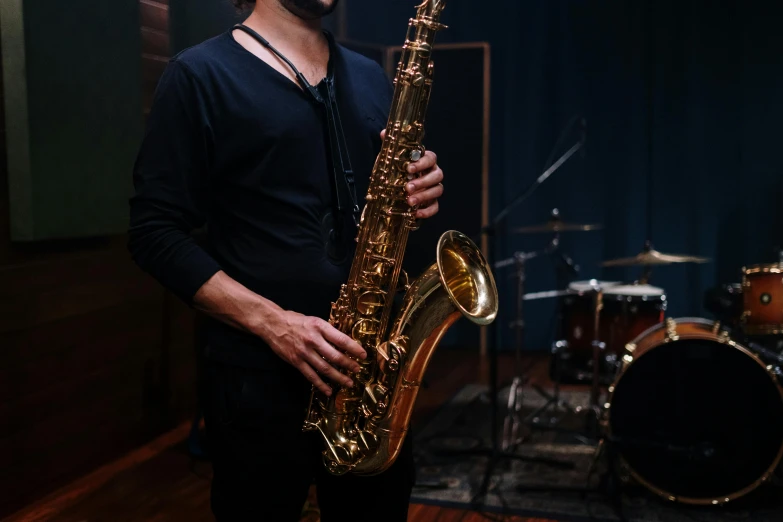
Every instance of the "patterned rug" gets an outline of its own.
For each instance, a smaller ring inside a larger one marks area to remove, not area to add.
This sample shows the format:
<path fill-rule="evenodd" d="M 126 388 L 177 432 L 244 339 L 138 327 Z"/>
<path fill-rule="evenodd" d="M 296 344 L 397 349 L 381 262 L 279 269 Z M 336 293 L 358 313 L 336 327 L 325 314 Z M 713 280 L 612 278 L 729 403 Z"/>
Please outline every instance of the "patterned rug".
<path fill-rule="evenodd" d="M 587 420 L 583 413 L 570 413 L 561 416 L 554 429 L 528 428 L 507 453 L 520 456 L 520 459 L 500 458 L 493 468 L 486 494 L 477 497 L 485 477 L 489 459 L 485 452 L 491 438 L 490 406 L 486 387 L 470 385 L 464 388 L 415 434 L 417 453 L 417 483 L 411 502 L 565 521 L 650 522 L 731 522 L 750 520 L 757 522 L 780 522 L 783 518 L 783 480 L 778 479 L 731 503 L 707 507 L 668 503 L 641 487 L 616 480 L 615 475 L 607 472 L 609 468 L 604 451 L 598 452 L 596 442 L 585 436 Z M 547 404 L 547 397 L 530 388 L 524 388 L 522 398 L 521 418 Z M 560 393 L 561 399 L 572 407 L 586 408 L 589 403 L 589 390 Z M 508 392 L 508 387 L 499 393 L 498 432 L 502 436 Z M 540 417 L 549 419 L 563 413 L 562 409 L 548 408 Z"/>

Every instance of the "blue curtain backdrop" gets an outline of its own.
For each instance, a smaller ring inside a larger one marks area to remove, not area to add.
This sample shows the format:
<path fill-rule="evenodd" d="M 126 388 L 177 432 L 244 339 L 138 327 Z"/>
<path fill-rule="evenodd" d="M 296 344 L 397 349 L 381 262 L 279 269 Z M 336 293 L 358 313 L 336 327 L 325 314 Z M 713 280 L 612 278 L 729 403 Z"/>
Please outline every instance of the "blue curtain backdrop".
<path fill-rule="evenodd" d="M 501 232 L 546 221 L 552 208 L 558 208 L 566 221 L 603 224 L 601 231 L 563 234 L 561 248 L 581 266 L 577 279 L 635 280 L 639 270 L 599 267 L 602 260 L 635 255 L 649 238 L 659 251 L 711 257 L 709 265 L 668 265 L 654 270 L 651 283 L 664 288 L 669 302 L 668 315 L 709 317 L 703 306 L 704 292 L 715 285 L 740 281 L 742 265 L 776 261 L 776 249 L 783 246 L 783 160 L 780 155 L 783 114 L 783 32 L 778 27 L 783 11 L 777 1 L 680 1 L 522 0 L 480 1 L 450 0 L 442 18 L 450 28 L 439 35 L 438 43 L 488 41 L 492 47 L 491 214 L 495 214 L 545 169 L 547 157 L 565 152 L 578 138 L 578 132 L 568 132 L 558 150 L 552 150 L 570 119 L 579 113 L 587 122 L 586 153 L 572 158 L 526 201 L 511 213 Z M 401 45 L 415 0 L 360 1 L 343 0 L 347 14 L 345 32 L 350 40 L 380 44 Z M 234 15 L 226 0 L 198 0 L 203 4 L 221 5 L 223 16 L 202 17 L 192 1 L 172 0 L 172 40 L 175 47 L 188 45 L 228 27 Z M 540 300 L 526 302 L 528 326 L 524 345 L 531 350 L 547 350 L 552 340 L 555 300 Z M 504 326 L 513 319 L 514 285 L 509 268 L 496 272 L 501 294 L 502 347 L 512 348 L 513 333 Z M 527 291 L 553 290 L 557 283 L 551 261 L 545 258 L 529 261 Z M 548 236 L 501 235 L 501 258 L 545 247 Z M 460 88 L 438 89 L 437 74 L 433 96 L 451 97 L 459 111 Z"/>
<path fill-rule="evenodd" d="M 776 261 L 776 249 L 783 246 L 783 161 L 779 146 L 783 116 L 783 34 L 777 26 L 783 12 L 777 2 L 647 1 L 551 0 L 448 3 L 443 18 L 450 27 L 439 36 L 439 41 L 488 41 L 492 47 L 492 215 L 496 213 L 541 173 L 561 132 L 576 113 L 584 116 L 588 125 L 585 157 L 575 156 L 510 214 L 505 230 L 546 221 L 551 208 L 558 208 L 566 221 L 604 224 L 601 231 L 563 234 L 561 248 L 581 266 L 577 279 L 635 280 L 639 270 L 599 267 L 601 260 L 636 255 L 648 239 L 662 252 L 707 256 L 713 261 L 705 265 L 671 265 L 654 270 L 651 282 L 667 291 L 669 316 L 710 316 L 703 306 L 704 292 L 715 285 L 740 281 L 742 265 Z M 413 3 L 407 1 L 361 2 L 349 0 L 347 34 L 351 39 L 389 44 L 400 44 Z M 547 350 L 552 339 L 555 301 L 527 301 L 527 349 Z M 557 283 L 551 261 L 543 257 L 528 263 L 527 291 L 553 290 Z M 503 237 L 501 255 L 543 249 L 549 237 L 512 235 Z M 514 287 L 508 269 L 496 272 L 503 303 L 502 326 L 512 320 Z M 452 96 L 458 111 L 459 89 L 437 91 L 437 78 L 432 96 Z M 555 153 L 559 156 L 578 139 L 578 132 L 571 132 Z M 505 326 L 502 346 L 509 349 L 514 338 Z"/>

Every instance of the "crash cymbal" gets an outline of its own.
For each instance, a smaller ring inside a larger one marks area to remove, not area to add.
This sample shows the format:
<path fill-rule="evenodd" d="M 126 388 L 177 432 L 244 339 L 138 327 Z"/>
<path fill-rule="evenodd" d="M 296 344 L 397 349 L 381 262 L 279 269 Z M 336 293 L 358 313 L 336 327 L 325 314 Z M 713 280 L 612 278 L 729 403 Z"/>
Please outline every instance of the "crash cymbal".
<path fill-rule="evenodd" d="M 705 263 L 710 261 L 708 258 L 688 255 L 681 255 L 665 254 L 653 249 L 643 251 L 639 254 L 632 257 L 609 260 L 601 263 L 601 266 L 607 267 L 618 266 L 641 266 L 664 265 L 679 263 Z"/>
<path fill-rule="evenodd" d="M 571 231 L 590 231 L 602 229 L 602 226 L 597 224 L 585 224 L 569 223 L 557 220 L 551 220 L 544 224 L 530 226 L 517 228 L 512 230 L 512 233 L 518 234 L 537 233 L 555 233 Z"/>
<path fill-rule="evenodd" d="M 602 229 L 602 225 L 592 224 L 581 224 L 564 222 L 558 208 L 554 208 L 551 212 L 549 221 L 543 224 L 517 228 L 510 232 L 516 234 L 541 233 L 555 233 L 571 231 L 589 231 Z"/>

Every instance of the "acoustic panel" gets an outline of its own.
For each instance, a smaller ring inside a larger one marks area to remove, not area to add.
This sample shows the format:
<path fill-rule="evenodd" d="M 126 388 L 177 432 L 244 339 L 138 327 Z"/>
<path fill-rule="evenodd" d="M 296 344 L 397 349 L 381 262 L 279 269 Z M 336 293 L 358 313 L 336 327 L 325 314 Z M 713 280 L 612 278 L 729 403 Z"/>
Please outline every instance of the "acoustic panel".
<path fill-rule="evenodd" d="M 444 194 L 440 201 L 440 211 L 436 216 L 423 222 L 421 228 L 410 235 L 403 266 L 411 277 L 415 277 L 435 261 L 436 246 L 440 235 L 449 230 L 457 230 L 471 237 L 487 254 L 481 233 L 482 227 L 488 224 L 489 164 L 490 47 L 486 42 L 435 45 L 433 56 L 434 68 L 433 86 L 425 122 L 425 147 L 438 154 L 438 163 L 445 173 Z M 402 49 L 392 46 L 381 46 L 348 41 L 342 44 L 376 61 L 383 67 L 390 79 L 394 77 Z M 480 345 L 485 352 L 485 335 L 479 336 L 480 330 L 463 320 L 457 323 L 449 332 L 443 344 L 473 346 Z"/>
<path fill-rule="evenodd" d="M 143 113 L 141 105 L 141 42 L 138 0 L 83 0 L 76 9 L 72 3 L 50 0 L 1 0 L 0 5 L 0 30 L 7 139 L 11 237 L 15 242 L 118 234 L 127 230 L 128 198 L 131 193 L 132 166 L 143 131 Z"/>

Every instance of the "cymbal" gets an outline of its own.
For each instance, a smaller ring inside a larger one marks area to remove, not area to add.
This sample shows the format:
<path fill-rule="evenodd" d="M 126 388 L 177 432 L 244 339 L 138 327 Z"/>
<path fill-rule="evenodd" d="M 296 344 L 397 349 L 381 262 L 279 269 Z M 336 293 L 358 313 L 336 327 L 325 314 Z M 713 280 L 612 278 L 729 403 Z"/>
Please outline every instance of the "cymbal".
<path fill-rule="evenodd" d="M 665 265 L 679 263 L 705 263 L 710 261 L 708 258 L 695 256 L 666 254 L 660 252 L 654 249 L 650 249 L 644 251 L 637 255 L 632 257 L 616 259 L 603 262 L 599 265 L 606 267 L 617 266 L 640 266 Z"/>
<path fill-rule="evenodd" d="M 572 231 L 590 231 L 602 229 L 602 226 L 597 224 L 580 224 L 563 222 L 558 220 L 551 220 L 545 224 L 516 228 L 510 232 L 518 234 L 535 233 L 554 233 Z"/>

